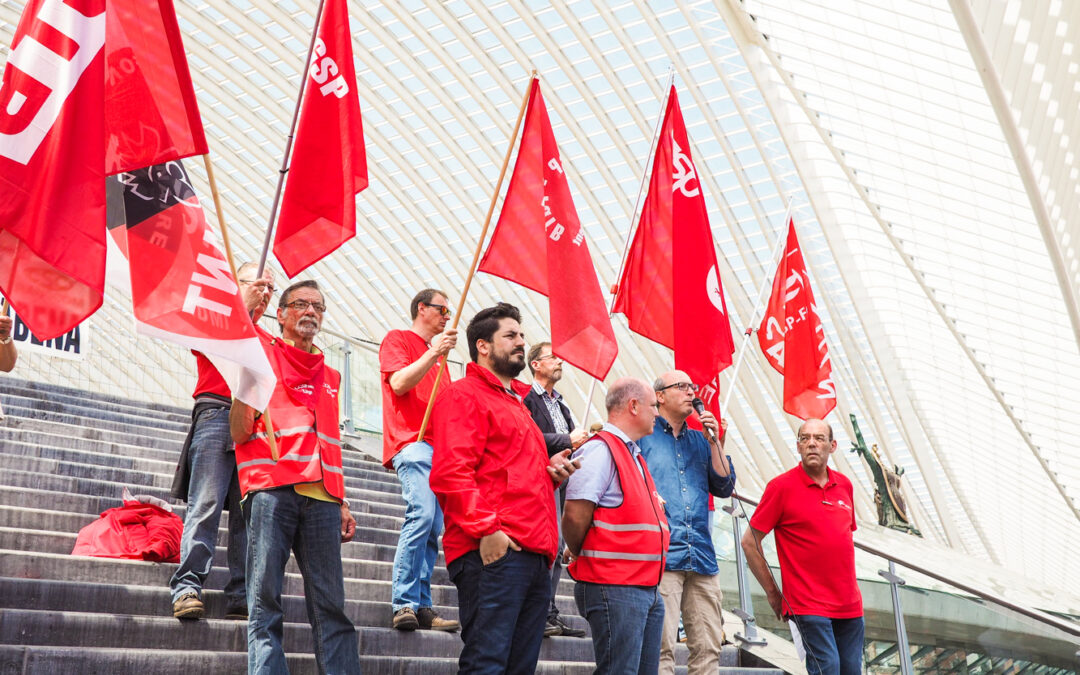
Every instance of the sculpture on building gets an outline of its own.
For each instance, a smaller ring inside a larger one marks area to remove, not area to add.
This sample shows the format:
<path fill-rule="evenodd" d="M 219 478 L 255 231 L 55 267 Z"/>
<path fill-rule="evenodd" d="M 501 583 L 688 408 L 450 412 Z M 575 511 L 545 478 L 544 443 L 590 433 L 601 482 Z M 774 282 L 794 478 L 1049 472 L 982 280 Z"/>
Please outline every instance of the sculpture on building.
<path fill-rule="evenodd" d="M 879 525 L 921 537 L 920 531 L 914 526 L 908 513 L 900 483 L 905 469 L 895 464 L 891 470 L 882 462 L 876 443 L 868 450 L 855 417 L 854 413 L 850 417 L 856 440 L 851 449 L 866 461 L 875 480 L 875 499 Z"/>

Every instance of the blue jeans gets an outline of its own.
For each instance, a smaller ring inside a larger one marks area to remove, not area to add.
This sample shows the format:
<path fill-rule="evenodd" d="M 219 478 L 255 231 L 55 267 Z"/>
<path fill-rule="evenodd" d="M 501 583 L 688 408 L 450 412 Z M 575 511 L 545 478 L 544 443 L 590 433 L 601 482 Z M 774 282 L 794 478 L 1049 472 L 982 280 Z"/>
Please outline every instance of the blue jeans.
<path fill-rule="evenodd" d="M 595 675 L 654 675 L 658 672 L 664 615 L 664 603 L 657 587 L 631 586 L 577 582 L 573 591 L 579 612 L 587 619 L 591 629 L 596 665 Z"/>
<path fill-rule="evenodd" d="M 797 615 L 793 617 L 802 636 L 803 646 L 806 652 L 806 667 L 809 675 L 860 675 L 864 642 L 864 617 L 849 619 L 835 619 L 811 615 Z"/>
<path fill-rule="evenodd" d="M 483 565 L 478 551 L 472 551 L 452 561 L 448 566 L 449 576 L 458 589 L 459 614 L 464 645 L 459 658 L 459 674 L 510 674 L 531 675 L 535 671 L 542 642 L 550 595 L 550 577 L 546 556 L 530 552 L 509 550 L 504 557 L 488 565 Z"/>
<path fill-rule="evenodd" d="M 405 517 L 395 555 L 392 577 L 392 605 L 395 612 L 405 607 L 418 608 L 432 606 L 430 582 L 438 554 L 438 540 L 443 528 L 443 512 L 429 485 L 433 448 L 428 442 L 406 444 L 391 461 L 402 487 L 402 496 L 406 503 Z"/>
<path fill-rule="evenodd" d="M 247 592 L 249 613 L 248 630 L 249 674 L 288 674 L 282 642 L 283 618 L 281 595 L 286 565 L 292 550 L 304 580 L 304 594 L 319 672 L 337 675 L 359 673 L 358 643 L 354 626 L 345 613 L 343 574 L 341 558 L 341 506 L 336 503 L 317 500 L 300 495 L 291 486 L 250 493 L 244 503 L 249 535 Z"/>
<path fill-rule="evenodd" d="M 173 602 L 186 593 L 195 592 L 201 596 L 202 587 L 211 569 L 223 506 L 229 504 L 227 561 L 231 577 L 224 590 L 227 611 L 246 607 L 245 588 L 245 560 L 247 544 L 247 533 L 240 505 L 240 495 L 233 442 L 229 430 L 229 407 L 203 409 L 193 422 L 194 428 L 189 454 L 191 474 L 180 552 L 180 563 L 170 581 Z"/>

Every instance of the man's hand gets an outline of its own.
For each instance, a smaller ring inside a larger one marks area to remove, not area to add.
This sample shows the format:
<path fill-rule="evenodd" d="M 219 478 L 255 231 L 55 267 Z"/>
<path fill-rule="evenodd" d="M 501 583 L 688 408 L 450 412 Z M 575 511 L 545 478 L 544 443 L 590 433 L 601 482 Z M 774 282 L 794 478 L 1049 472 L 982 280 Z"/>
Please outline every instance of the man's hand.
<path fill-rule="evenodd" d="M 13 321 L 12 317 L 8 316 L 0 316 L 0 339 L 6 339 L 11 336 Z"/>
<path fill-rule="evenodd" d="M 706 410 L 700 414 L 700 420 L 703 426 L 712 437 L 717 439 L 720 447 L 723 448 L 725 441 L 725 437 L 727 425 L 726 420 L 721 419 L 719 425 L 714 415 L 710 412 Z"/>
<path fill-rule="evenodd" d="M 432 342 L 431 348 L 435 351 L 438 356 L 445 356 L 455 347 L 458 332 L 456 328 L 447 328 L 444 332 L 435 338 Z"/>
<path fill-rule="evenodd" d="M 782 596 L 778 591 L 774 591 L 766 594 L 769 604 L 778 620 L 783 620 L 782 602 Z"/>
<path fill-rule="evenodd" d="M 552 480 L 556 486 L 561 485 L 563 481 L 567 480 L 571 474 L 580 467 L 580 459 L 570 460 L 571 449 L 566 449 L 551 457 L 549 464 L 546 468 Z"/>
<path fill-rule="evenodd" d="M 569 547 L 564 547 L 562 555 L 562 562 L 564 566 L 570 565 L 576 558 L 570 551 Z"/>
<path fill-rule="evenodd" d="M 491 534 L 481 538 L 479 551 L 481 556 L 482 563 L 486 565 L 490 564 L 500 559 L 506 555 L 508 549 L 512 549 L 516 551 L 521 551 L 520 546 L 513 541 L 505 532 L 499 530 Z"/>
<path fill-rule="evenodd" d="M 588 439 L 588 435 L 586 431 L 582 429 L 576 429 L 570 433 L 571 447 L 576 450 L 581 445 Z"/>
<path fill-rule="evenodd" d="M 243 284 L 243 298 L 246 310 L 250 313 L 260 306 L 264 302 L 269 303 L 271 293 L 270 288 L 272 281 L 265 276 L 252 282 Z"/>
<path fill-rule="evenodd" d="M 354 537 L 356 530 L 356 522 L 348 507 L 343 503 L 341 506 L 341 539 L 342 543 L 350 542 Z"/>

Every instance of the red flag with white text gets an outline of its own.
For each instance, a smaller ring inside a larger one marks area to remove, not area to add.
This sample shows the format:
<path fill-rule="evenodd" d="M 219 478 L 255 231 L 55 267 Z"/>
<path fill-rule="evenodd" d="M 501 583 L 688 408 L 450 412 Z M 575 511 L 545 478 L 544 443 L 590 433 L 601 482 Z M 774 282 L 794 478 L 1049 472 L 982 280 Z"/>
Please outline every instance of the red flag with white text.
<path fill-rule="evenodd" d="M 709 410 L 719 417 L 719 372 L 731 365 L 734 346 L 704 198 L 674 86 L 672 86 L 658 141 L 649 188 L 639 223 L 619 282 L 614 310 L 627 316 L 631 330 L 674 350 L 675 366 L 701 387 L 700 395 Z"/>
<path fill-rule="evenodd" d="M 602 381 L 608 373 L 619 351 L 585 236 L 577 216 L 538 81 L 533 78 L 517 159 L 497 225 L 478 269 L 527 287 L 549 297 L 552 353 Z"/>
<path fill-rule="evenodd" d="M 237 284 L 217 238 L 211 230 L 180 160 L 115 175 L 107 179 L 109 234 L 118 251 L 126 259 L 137 332 L 202 352 L 210 359 L 237 398 L 261 411 L 269 402 L 276 380 L 241 297 Z"/>
<path fill-rule="evenodd" d="M 0 289 L 35 334 L 46 339 L 63 334 L 95 311 L 102 302 L 106 251 L 104 175 L 206 150 L 171 0 L 29 0 L 20 19 L 0 87 Z"/>
<path fill-rule="evenodd" d="M 816 418 L 823 419 L 836 405 L 836 390 L 831 375 L 831 363 L 821 321 L 817 311 L 804 260 L 798 241 L 793 219 L 790 218 L 785 250 L 778 266 L 766 312 L 758 330 L 759 345 L 771 366 L 784 376 L 783 397 L 783 410 L 802 419 Z"/>
<path fill-rule="evenodd" d="M 291 164 L 284 192 L 274 243 L 274 252 L 287 276 L 293 277 L 331 253 L 355 235 L 356 195 L 369 185 L 360 106 L 357 92 L 346 0 L 326 0 L 309 66 Z"/>

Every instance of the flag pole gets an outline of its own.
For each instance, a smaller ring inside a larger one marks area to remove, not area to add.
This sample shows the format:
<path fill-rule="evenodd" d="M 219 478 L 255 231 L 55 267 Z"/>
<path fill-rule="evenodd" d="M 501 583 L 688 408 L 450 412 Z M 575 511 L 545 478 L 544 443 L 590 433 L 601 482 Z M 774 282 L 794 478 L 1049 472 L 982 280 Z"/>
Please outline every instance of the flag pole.
<path fill-rule="evenodd" d="M 525 93 L 502 166 L 476 247 L 452 323 L 451 328 L 456 329 L 460 320 L 464 306 L 476 269 L 493 213 L 513 150 L 515 146 L 522 121 L 531 96 L 533 82 L 537 77 L 537 72 L 534 68 L 530 74 Z M 442 358 L 427 405 L 417 438 L 417 442 L 422 442 L 427 429 L 439 385 L 446 368 L 446 357 Z"/>
<path fill-rule="evenodd" d="M 209 153 L 204 153 L 203 158 L 205 167 L 217 218 L 221 232 L 226 255 L 234 279 L 239 283 L 238 274 L 233 255 L 219 195 Z M 279 453 L 276 443 L 275 434 L 270 414 L 269 407 L 262 414 L 267 432 L 267 438 L 271 451 L 272 458 L 276 461 L 279 457 Z M 256 279 L 261 278 L 261 271 L 257 274 Z"/>
<path fill-rule="evenodd" d="M 646 160 L 645 170 L 643 172 L 630 222 L 630 231 L 626 240 L 616 277 L 616 287 L 623 271 L 637 222 L 637 216 L 646 182 L 646 178 L 650 175 L 648 162 L 653 156 L 662 123 L 665 116 L 667 103 L 674 80 L 674 70 L 673 65 L 669 65 L 667 83 L 665 87 L 662 102 Z M 587 416 L 592 404 L 592 399 L 598 382 L 597 378 L 592 378 L 592 382 L 586 397 L 581 419 L 583 425 L 587 420 Z M 609 322 L 613 315 L 617 292 L 612 292 L 609 307 Z"/>
<path fill-rule="evenodd" d="M 317 36 L 322 16 L 325 0 L 319 0 L 306 59 L 302 68 L 300 88 L 286 142 L 285 150 L 270 214 L 256 274 L 256 280 L 262 276 L 268 254 L 285 177 L 289 169 L 289 162 L 296 128 L 308 77 L 307 74 L 315 41 Z"/>
<path fill-rule="evenodd" d="M 736 377 L 743 361 L 746 350 L 749 343 L 758 314 L 763 304 L 763 296 L 767 288 L 771 286 L 775 274 L 777 259 L 781 253 L 786 239 L 785 235 L 788 222 L 790 221 L 792 208 L 792 201 L 789 197 L 780 235 L 772 253 L 771 262 L 773 263 L 774 275 L 765 274 L 760 288 L 758 292 L 754 308 L 750 317 L 747 328 L 744 333 L 743 340 L 731 372 L 728 391 L 720 408 L 721 416 L 725 414 L 735 387 Z"/>

